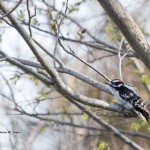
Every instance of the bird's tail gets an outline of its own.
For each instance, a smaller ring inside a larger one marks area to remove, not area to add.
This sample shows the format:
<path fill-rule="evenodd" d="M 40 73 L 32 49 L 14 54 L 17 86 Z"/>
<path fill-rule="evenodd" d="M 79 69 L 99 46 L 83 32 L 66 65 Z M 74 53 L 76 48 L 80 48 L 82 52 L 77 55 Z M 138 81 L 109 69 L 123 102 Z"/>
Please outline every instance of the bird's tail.
<path fill-rule="evenodd" d="M 137 104 L 134 106 L 134 110 L 137 114 L 137 115 L 148 122 L 149 122 L 150 114 L 150 103 L 140 100 L 139 100 Z"/>

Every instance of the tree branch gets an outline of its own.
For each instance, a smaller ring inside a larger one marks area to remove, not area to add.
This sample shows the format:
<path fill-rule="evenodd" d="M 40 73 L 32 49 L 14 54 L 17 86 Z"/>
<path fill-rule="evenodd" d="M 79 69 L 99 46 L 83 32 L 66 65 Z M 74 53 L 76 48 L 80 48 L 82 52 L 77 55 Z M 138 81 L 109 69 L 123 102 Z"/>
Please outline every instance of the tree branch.
<path fill-rule="evenodd" d="M 144 36 L 135 22 L 131 17 L 126 10 L 121 4 L 118 0 L 98 0 L 98 1 L 103 8 L 104 8 L 107 13 L 111 18 L 123 34 L 126 39 L 130 45 L 136 53 L 137 55 L 149 70 L 150 70 L 150 49 L 149 45 Z"/>
<path fill-rule="evenodd" d="M 24 71 L 33 75 L 46 84 L 46 85 L 53 84 L 53 82 L 49 79 L 45 78 L 45 77 L 40 75 L 31 68 L 27 66 L 24 66 L 24 65 L 13 58 L 9 57 L 6 53 L 0 50 L 0 54 L 4 56 L 6 59 L 7 60 L 11 63 L 17 66 L 23 70 Z"/>
<path fill-rule="evenodd" d="M 105 51 L 109 53 L 111 53 L 115 55 L 119 54 L 118 53 L 117 48 L 114 47 L 110 45 L 103 45 L 103 42 L 102 45 L 96 44 L 94 42 L 90 41 L 83 41 L 69 38 L 62 36 L 60 36 L 58 37 L 64 41 L 66 41 L 70 42 L 77 43 L 93 48 L 98 50 Z M 51 32 L 48 31 L 35 26 L 36 25 L 30 25 L 34 28 L 37 29 L 37 30 L 42 32 L 53 36 L 56 37 L 56 35 Z M 125 56 L 130 57 L 138 57 L 132 52 L 130 52 Z M 122 52 L 121 51 L 121 55 L 123 55 L 126 53 Z M 24 25 L 28 25 L 27 23 L 23 23 Z M 36 42 L 38 41 L 33 40 Z"/>
<path fill-rule="evenodd" d="M 43 67 L 52 78 L 52 79 L 57 90 L 68 99 L 73 99 L 81 103 L 95 107 L 97 107 L 113 111 L 115 111 L 123 113 L 134 113 L 130 110 L 128 110 L 124 108 L 120 105 L 112 103 L 108 103 L 104 101 L 98 99 L 90 98 L 87 97 L 75 92 L 63 83 L 63 82 L 60 78 L 55 68 L 51 68 L 50 65 L 41 54 L 40 51 L 37 50 L 36 45 L 32 39 L 20 24 L 12 14 L 9 14 L 8 17 L 11 22 L 16 29 L 20 34 L 22 37 L 26 42 L 36 57 Z M 5 13 L 9 12 L 8 11 L 2 2 L 0 2 L 0 9 Z"/>
<path fill-rule="evenodd" d="M 144 150 L 144 149 L 130 139 L 122 134 L 122 133 L 113 126 L 112 125 L 108 123 L 100 117 L 98 116 L 97 116 L 91 112 L 87 110 L 86 109 L 85 107 L 80 104 L 76 102 L 71 100 L 72 103 L 76 105 L 79 109 L 83 111 L 91 117 L 89 118 L 91 118 L 99 124 L 103 125 L 104 127 L 110 131 L 112 131 L 114 134 L 116 136 L 124 142 L 131 147 L 136 150 Z"/>
<path fill-rule="evenodd" d="M 72 69 L 67 67 L 64 64 L 63 67 L 56 68 L 57 72 L 61 73 L 65 73 L 71 75 L 84 82 L 96 88 L 109 94 L 112 94 L 110 90 L 109 89 L 106 84 L 101 83 L 87 76 Z M 1 58 L 0 61 L 7 61 L 11 63 L 12 63 L 11 61 L 13 58 L 13 64 L 19 67 L 20 66 L 16 64 L 18 63 L 16 63 L 17 61 L 23 64 L 24 65 L 25 65 L 41 69 L 45 69 L 41 66 L 41 64 L 33 62 L 26 60 L 13 57 L 3 57 L 5 58 Z M 7 54 L 2 51 L 0 51 L 0 54 L 4 54 L 8 56 Z"/>
<path fill-rule="evenodd" d="M 2 16 L 1 15 L 0 20 L 4 18 L 5 17 L 6 17 L 14 11 L 15 11 L 16 8 L 20 5 L 23 0 L 20 0 L 16 5 L 14 8 L 11 8 L 13 9 Z"/>

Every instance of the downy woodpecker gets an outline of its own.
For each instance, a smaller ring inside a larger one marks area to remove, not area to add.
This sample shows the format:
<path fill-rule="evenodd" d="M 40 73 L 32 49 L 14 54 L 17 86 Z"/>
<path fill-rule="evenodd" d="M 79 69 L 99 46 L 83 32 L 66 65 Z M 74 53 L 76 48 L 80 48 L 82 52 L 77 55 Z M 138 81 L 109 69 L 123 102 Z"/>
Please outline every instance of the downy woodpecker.
<path fill-rule="evenodd" d="M 147 121 L 149 121 L 150 109 L 150 103 L 146 103 L 145 101 L 141 100 L 141 98 L 138 93 L 137 93 L 135 88 L 131 86 L 125 84 L 122 80 L 118 79 L 114 79 L 112 80 L 108 83 L 109 87 L 109 88 L 114 96 L 118 99 L 121 105 L 127 109 L 131 109 L 134 110 L 134 111 L 138 116 Z"/>

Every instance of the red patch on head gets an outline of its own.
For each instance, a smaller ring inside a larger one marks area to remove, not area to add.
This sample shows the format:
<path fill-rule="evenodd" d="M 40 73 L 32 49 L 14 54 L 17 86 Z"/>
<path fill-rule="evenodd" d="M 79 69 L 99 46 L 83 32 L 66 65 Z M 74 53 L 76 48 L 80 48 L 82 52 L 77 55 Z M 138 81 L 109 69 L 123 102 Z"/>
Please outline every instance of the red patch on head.
<path fill-rule="evenodd" d="M 120 79 L 119 82 L 123 83 L 122 79 L 121 81 Z"/>

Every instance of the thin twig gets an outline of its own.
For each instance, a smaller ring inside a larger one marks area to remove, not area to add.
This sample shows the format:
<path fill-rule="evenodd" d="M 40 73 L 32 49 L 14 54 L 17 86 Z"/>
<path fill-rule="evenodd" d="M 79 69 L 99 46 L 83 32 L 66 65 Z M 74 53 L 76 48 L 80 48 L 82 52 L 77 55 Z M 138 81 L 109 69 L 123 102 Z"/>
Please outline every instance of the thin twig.
<path fill-rule="evenodd" d="M 58 92 L 65 96 L 68 100 L 72 99 L 83 104 L 93 106 L 94 108 L 94 106 L 105 109 L 117 111 L 122 113 L 125 112 L 134 112 L 130 110 L 128 110 L 124 108 L 118 104 L 119 105 L 112 103 L 108 103 L 105 101 L 97 99 L 87 97 L 79 93 L 75 92 L 64 83 L 61 79 L 56 69 L 52 68 L 49 63 L 42 55 L 41 51 L 37 49 L 37 47 L 35 43 L 33 42 L 32 38 L 30 38 L 29 34 L 25 31 L 21 25 L 16 19 L 13 15 L 9 14 L 8 17 L 11 22 L 14 26 L 15 28 L 26 42 L 27 44 L 30 48 L 39 62 L 40 62 L 43 67 L 52 78 L 54 84 L 55 82 L 55 86 Z M 0 10 L 1 8 L 3 12 L 7 12 L 8 11 L 5 5 L 1 2 L 0 3 Z M 20 67 L 22 67 L 20 63 L 19 64 L 17 63 Z"/>
<path fill-rule="evenodd" d="M 106 46 L 105 44 L 104 46 L 102 45 L 94 44 L 93 41 L 83 41 L 69 38 L 62 36 L 60 36 L 58 37 L 64 41 L 67 41 L 75 43 L 77 43 L 88 46 L 92 48 L 96 48 L 95 49 L 111 53 L 115 55 L 118 55 L 117 48 L 114 47 L 109 45 Z M 47 30 L 44 30 L 34 25 L 31 25 L 33 28 L 44 33 L 57 37 L 55 36 L 57 35 Z M 132 52 L 128 54 L 127 57 L 137 57 L 134 52 Z M 27 26 L 29 24 L 25 22 L 22 22 L 24 23 L 22 24 Z M 121 52 L 121 55 L 124 55 L 124 52 Z"/>
<path fill-rule="evenodd" d="M 56 121 L 58 120 L 48 119 L 44 117 L 39 117 L 42 116 L 57 115 L 55 116 L 60 115 L 69 115 L 73 116 L 71 115 L 75 116 L 75 115 L 79 116 L 84 114 L 83 111 L 80 113 L 69 113 L 65 112 L 51 113 L 44 113 L 46 114 L 38 113 L 34 114 L 28 113 L 27 112 L 16 109 L 15 110 L 21 113 L 19 114 L 8 114 L 11 115 L 25 115 L 33 117 L 38 117 L 38 119 L 48 121 L 48 122 L 51 121 L 53 122 L 54 120 L 55 123 L 69 126 L 79 128 L 91 130 L 96 131 L 101 131 L 106 133 L 111 131 L 108 130 L 103 128 L 91 126 L 89 126 L 81 124 L 75 124 L 72 122 L 71 121 L 69 125 L 69 123 L 64 121 L 65 122 L 61 121 L 63 122 L 59 121 L 61 122 L 57 121 L 59 122 Z M 150 137 L 149 135 L 138 132 L 130 132 L 123 130 L 119 130 L 121 133 L 129 135 L 134 137 L 138 137 L 146 139 L 148 139 L 149 141 Z M 90 136 L 99 136 L 99 134 L 93 134 Z M 112 130 L 110 134 L 114 133 Z"/>
<path fill-rule="evenodd" d="M 3 21 L 10 26 L 12 27 L 14 26 L 10 23 L 4 18 L 3 17 Z"/>
<path fill-rule="evenodd" d="M 127 57 L 127 55 L 129 51 L 129 47 L 126 52 L 121 56 L 121 53 L 120 53 L 123 42 L 124 38 L 122 38 L 119 48 L 118 52 L 119 62 L 119 69 L 120 79 L 123 80 L 122 73 L 122 60 L 123 60 L 126 55 Z"/>
<path fill-rule="evenodd" d="M 0 73 L 0 74 L 3 79 L 7 84 L 9 88 L 13 102 L 16 104 L 16 100 L 15 99 L 13 90 L 11 86 L 8 81 L 2 73 Z"/>
<path fill-rule="evenodd" d="M 40 80 L 46 83 L 46 85 L 50 86 L 48 85 L 53 84 L 53 82 L 49 79 L 43 76 L 42 76 L 36 72 L 31 68 L 27 66 L 24 65 L 18 61 L 13 58 L 12 58 L 5 53 L 5 52 L 0 50 L 0 54 L 4 56 L 10 63 L 14 64 L 20 68 L 24 71 L 33 75 L 39 79 Z"/>
<path fill-rule="evenodd" d="M 57 72 L 61 73 L 65 73 L 71 75 L 80 80 L 94 87 L 107 93 L 111 94 L 111 91 L 107 87 L 106 85 L 99 82 L 87 76 L 72 69 L 67 67 L 66 68 L 64 64 L 62 68 L 61 66 L 57 68 L 56 67 Z M 44 70 L 44 69 L 41 64 L 34 62 L 26 60 L 13 57 L 11 57 L 15 60 L 25 65 L 33 67 L 37 69 L 38 68 Z M 9 58 L 8 60 L 5 58 L 4 57 L 3 61 L 9 61 Z M 48 79 L 50 77 L 45 74 L 44 77 L 45 75 Z"/>
<path fill-rule="evenodd" d="M 87 62 L 92 63 L 98 60 L 102 60 L 102 59 L 114 56 L 114 54 L 108 54 L 110 55 L 106 55 L 98 58 L 94 58 L 94 57 L 93 55 L 93 60 L 89 60 L 89 58 Z"/>
<path fill-rule="evenodd" d="M 54 51 L 54 68 L 56 68 L 56 64 L 55 60 L 57 47 L 59 38 L 60 28 L 63 21 L 66 15 L 68 7 L 68 1 L 70 0 L 67 0 L 66 4 L 65 15 L 64 17 L 63 15 L 63 17 L 60 21 L 58 25 L 56 32 L 55 30 L 56 37 L 56 41 Z"/>
<path fill-rule="evenodd" d="M 124 37 L 122 37 L 119 47 L 118 51 L 119 63 L 119 73 L 121 81 L 122 79 L 122 70 L 121 65 L 122 67 L 121 63 L 122 64 L 121 51 L 122 46 L 124 39 Z"/>
<path fill-rule="evenodd" d="M 96 69 L 88 63 L 82 59 L 75 55 L 71 48 L 68 46 L 70 50 L 69 52 L 63 45 L 59 39 L 59 43 L 63 50 L 67 52 L 69 54 L 73 56 L 85 64 L 89 67 L 91 68 L 105 79 L 108 81 L 110 81 L 110 79 L 105 75 Z M 71 51 L 71 52 L 70 53 L 70 51 Z"/>
<path fill-rule="evenodd" d="M 29 25 L 28 25 L 31 38 L 32 36 L 31 22 L 33 17 L 36 16 L 36 7 L 35 5 L 34 12 L 35 12 L 34 15 L 31 15 L 29 5 L 29 0 L 27 0 L 27 9 L 29 21 Z"/>
<path fill-rule="evenodd" d="M 6 17 L 10 14 L 20 5 L 23 0 L 20 0 L 12 10 L 0 17 L 0 20 L 4 18 L 5 17 Z"/>
<path fill-rule="evenodd" d="M 33 40 L 45 53 L 49 56 L 54 59 L 54 58 L 53 54 L 52 54 L 41 45 L 37 40 L 33 39 Z M 64 67 L 65 67 L 64 63 L 57 57 L 55 55 L 55 59 L 56 61 L 59 65 L 59 66 L 63 68 Z"/>
<path fill-rule="evenodd" d="M 87 110 L 86 109 L 82 104 L 78 104 L 80 103 L 73 101 L 75 100 L 70 100 L 73 104 L 77 106 L 80 110 L 84 111 L 89 117 L 99 124 L 100 124 L 106 128 L 108 130 L 114 133 L 115 137 L 116 136 L 121 140 L 127 144 L 129 145 L 127 146 L 129 146 L 136 150 L 145 150 L 133 141 L 127 137 L 123 135 L 120 131 L 110 124 L 108 123 L 100 117 L 91 112 Z"/>

